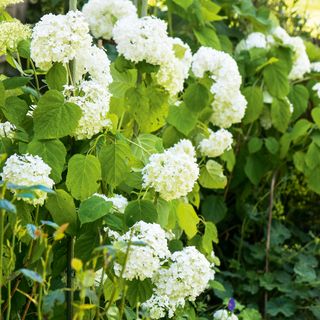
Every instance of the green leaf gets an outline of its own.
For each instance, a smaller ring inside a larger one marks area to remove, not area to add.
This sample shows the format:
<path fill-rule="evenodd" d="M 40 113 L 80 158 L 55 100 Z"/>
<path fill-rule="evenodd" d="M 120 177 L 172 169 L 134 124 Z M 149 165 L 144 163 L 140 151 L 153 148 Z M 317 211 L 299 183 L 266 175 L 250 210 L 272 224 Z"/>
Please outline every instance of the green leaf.
<path fill-rule="evenodd" d="M 215 30 L 210 27 L 203 27 L 200 29 L 193 29 L 193 32 L 196 38 L 201 45 L 213 48 L 217 50 L 221 50 L 221 46 L 219 38 L 216 33 Z"/>
<path fill-rule="evenodd" d="M 103 146 L 99 154 L 99 159 L 101 164 L 102 170 L 102 178 L 104 182 L 111 185 L 115 187 L 119 185 L 127 176 L 130 172 L 130 168 L 129 163 L 131 156 L 131 150 L 129 146 L 125 141 L 120 140 L 116 140 L 112 143 Z"/>
<path fill-rule="evenodd" d="M 74 198 L 78 200 L 84 200 L 90 196 L 98 190 L 99 186 L 99 180 L 101 180 L 101 168 L 100 164 L 98 160 L 95 156 L 91 155 L 83 156 L 85 155 L 77 154 L 72 156 L 68 164 L 68 171 L 66 179 L 66 184 L 68 189 L 71 193 Z"/>
<path fill-rule="evenodd" d="M 263 140 L 257 137 L 253 137 L 249 140 L 248 145 L 248 149 L 250 154 L 256 153 L 257 152 L 262 148 L 263 144 Z"/>
<path fill-rule="evenodd" d="M 113 66 L 115 65 L 111 65 L 111 68 L 110 68 L 113 80 L 111 84 L 109 85 L 109 89 L 113 97 L 118 98 L 124 98 L 127 90 L 134 87 L 136 83 L 137 77 L 137 70 L 127 70 L 124 72 L 120 72 Z"/>
<path fill-rule="evenodd" d="M 63 91 L 64 87 L 67 83 L 67 71 L 63 65 L 62 63 L 54 63 L 52 67 L 51 67 L 46 75 L 46 79 L 49 89 L 61 91 Z"/>
<path fill-rule="evenodd" d="M 292 116 L 292 119 L 295 120 L 301 116 L 306 110 L 308 106 L 309 93 L 307 88 L 305 86 L 301 85 L 293 85 L 291 89 L 288 97 L 290 101 L 293 105 L 294 109 Z"/>
<path fill-rule="evenodd" d="M 263 102 L 263 92 L 260 87 L 253 86 L 251 87 L 246 87 L 243 91 L 243 93 L 248 103 L 246 108 L 245 115 L 242 121 L 244 124 L 248 124 L 253 122 L 257 120 L 260 116 L 263 110 L 264 103 Z"/>
<path fill-rule="evenodd" d="M 132 226 L 135 223 L 141 220 L 142 220 L 149 223 L 157 222 L 158 215 L 157 212 L 156 208 L 153 203 L 149 200 L 136 200 L 129 202 L 129 203 L 126 208 L 124 213 L 125 221 L 128 227 Z"/>
<path fill-rule="evenodd" d="M 136 306 L 138 302 L 140 303 L 144 302 L 149 299 L 152 295 L 153 291 L 153 286 L 151 280 L 152 279 L 146 279 L 142 281 L 136 280 L 131 281 L 127 283 L 128 287 L 126 297 L 132 307 L 136 307 Z"/>
<path fill-rule="evenodd" d="M 200 173 L 199 181 L 201 185 L 205 188 L 214 189 L 222 189 L 226 186 L 227 180 L 223 173 L 223 167 L 217 162 L 213 160 L 209 160 L 204 167 L 201 168 Z"/>
<path fill-rule="evenodd" d="M 205 251 L 207 254 L 211 254 L 213 247 L 212 242 L 218 243 L 219 242 L 218 238 L 218 234 L 216 226 L 211 222 L 205 222 L 205 230 L 204 234 L 202 238 L 202 246 Z"/>
<path fill-rule="evenodd" d="M 192 205 L 185 203 L 180 202 L 177 207 L 176 212 L 178 220 L 178 223 L 180 227 L 186 234 L 188 238 L 188 239 L 192 239 L 197 233 L 197 225 L 200 221 L 200 220 Z"/>
<path fill-rule="evenodd" d="M 55 305 L 62 305 L 65 301 L 65 294 L 63 290 L 64 289 L 55 289 L 57 290 L 50 291 L 43 297 L 43 301 L 42 310 L 44 314 L 50 317 L 53 315 Z"/>
<path fill-rule="evenodd" d="M 218 21 L 224 19 L 224 17 L 219 16 L 218 13 L 220 11 L 221 7 L 217 4 L 213 2 L 210 0 L 200 0 L 201 6 L 200 8 L 203 19 L 208 22 L 213 21 Z"/>
<path fill-rule="evenodd" d="M 144 163 L 146 164 L 151 154 L 164 152 L 163 151 L 162 139 L 152 134 L 150 134 L 144 133 L 146 134 L 141 134 L 136 138 L 135 138 L 131 147 L 133 155 Z"/>
<path fill-rule="evenodd" d="M 27 59 L 30 57 L 30 40 L 23 40 L 19 42 L 17 47 L 20 57 Z"/>
<path fill-rule="evenodd" d="M 305 119 L 299 119 L 295 124 L 291 132 L 290 133 L 291 138 L 294 143 L 296 143 L 298 142 L 300 138 L 304 138 L 305 134 L 306 136 L 309 130 L 312 126 L 312 123 Z M 320 125 L 320 122 L 319 123 Z"/>
<path fill-rule="evenodd" d="M 191 111 L 194 112 L 201 112 L 207 105 L 209 101 L 209 95 L 208 91 L 206 87 L 198 83 L 192 83 L 186 90 L 183 96 L 183 99 L 187 108 Z"/>
<path fill-rule="evenodd" d="M 45 205 L 52 217 L 54 222 L 60 225 L 68 223 L 69 225 L 66 231 L 68 234 L 75 235 L 77 231 L 77 216 L 76 209 L 73 198 L 67 192 L 62 189 L 57 189 L 54 194 L 49 195 Z"/>
<path fill-rule="evenodd" d="M 265 143 L 267 150 L 272 154 L 276 154 L 279 150 L 279 146 L 280 148 L 279 142 L 273 137 L 268 137 L 269 138 L 266 138 Z"/>
<path fill-rule="evenodd" d="M 107 215 L 112 207 L 112 202 L 105 201 L 104 199 L 98 196 L 93 196 L 88 199 L 84 200 L 81 204 L 79 208 L 79 219 L 82 225 L 83 224 L 93 222 Z"/>
<path fill-rule="evenodd" d="M 293 300 L 282 296 L 283 297 L 278 297 L 272 298 L 268 301 L 267 306 L 267 313 L 273 317 L 274 317 L 281 313 L 285 316 L 288 317 L 292 317 L 295 313 L 296 309 L 296 305 Z"/>
<path fill-rule="evenodd" d="M 17 97 L 13 96 L 6 98 L 4 106 L 1 107 L 3 113 L 8 121 L 17 126 L 18 126 L 22 123 L 25 118 L 26 114 L 28 110 L 28 106 L 26 102 L 23 100 Z"/>
<path fill-rule="evenodd" d="M 50 166 L 52 170 L 50 176 L 53 180 L 57 183 L 61 181 L 61 175 L 64 168 L 65 160 L 67 152 L 65 147 L 63 143 L 59 140 L 34 140 L 29 143 L 27 151 L 31 154 L 36 155 L 41 157 L 45 163 L 46 163 Z"/>
<path fill-rule="evenodd" d="M 306 173 L 306 176 L 309 189 L 310 189 L 318 194 L 320 194 L 320 183 L 319 185 L 320 177 L 320 167 L 315 167 L 314 169 Z"/>
<path fill-rule="evenodd" d="M 11 77 L 4 80 L 3 79 L 3 84 L 6 90 L 16 89 L 17 88 L 25 86 L 29 81 L 30 83 L 31 78 L 29 77 Z"/>
<path fill-rule="evenodd" d="M 320 147 L 314 142 L 312 142 L 309 146 L 306 154 L 305 161 L 306 165 L 312 170 L 313 169 L 319 165 Z"/>
<path fill-rule="evenodd" d="M 262 320 L 262 317 L 258 310 L 249 308 L 245 308 L 242 312 L 241 310 L 240 316 L 239 314 L 241 320 Z"/>
<path fill-rule="evenodd" d="M 193 2 L 193 0 L 174 0 L 172 1 L 181 7 L 186 10 Z"/>
<path fill-rule="evenodd" d="M 267 160 L 265 156 L 258 154 L 252 154 L 247 157 L 247 160 L 244 169 L 245 172 L 250 181 L 255 185 L 258 185 L 261 179 L 264 175 L 269 169 L 270 167 L 270 163 L 268 159 Z"/>
<path fill-rule="evenodd" d="M 41 275 L 34 271 L 27 269 L 23 268 L 19 270 L 23 275 L 35 282 L 42 283 L 43 283 L 43 277 L 42 279 Z"/>
<path fill-rule="evenodd" d="M 284 62 L 279 61 L 277 62 L 266 66 L 263 72 L 263 76 L 270 94 L 278 98 L 283 98 L 287 96 L 290 90 L 288 78 L 287 68 Z"/>
<path fill-rule="evenodd" d="M 274 98 L 271 107 L 271 113 L 272 123 L 275 128 L 279 131 L 283 133 L 287 130 L 290 120 L 291 117 L 290 106 L 287 100 Z"/>
<path fill-rule="evenodd" d="M 222 196 L 212 195 L 206 197 L 202 203 L 201 210 L 201 212 L 205 219 L 211 221 L 216 224 L 217 223 L 221 221 L 225 218 L 227 211 L 227 207 Z"/>
<path fill-rule="evenodd" d="M 315 122 L 319 129 L 320 127 L 320 107 L 318 107 L 313 109 L 312 109 L 311 113 L 313 121 Z"/>
<path fill-rule="evenodd" d="M 5 199 L 0 199 L 0 209 L 4 209 L 6 212 L 13 213 L 17 213 L 16 206 L 14 205 L 9 201 Z"/>
<path fill-rule="evenodd" d="M 38 105 L 33 114 L 34 118 L 34 125 L 35 137 L 38 139 L 51 139 L 60 138 L 68 135 L 72 135 L 77 126 L 82 114 L 80 107 L 72 103 L 65 103 L 63 94 L 56 90 L 49 90 L 39 99 Z"/>
<path fill-rule="evenodd" d="M 197 118 L 195 114 L 188 109 L 184 104 L 180 104 L 179 106 L 173 106 L 175 105 L 170 106 L 169 110 L 169 114 L 167 119 L 168 123 L 175 127 L 178 131 L 182 133 L 186 136 L 193 130 L 197 122 Z"/>

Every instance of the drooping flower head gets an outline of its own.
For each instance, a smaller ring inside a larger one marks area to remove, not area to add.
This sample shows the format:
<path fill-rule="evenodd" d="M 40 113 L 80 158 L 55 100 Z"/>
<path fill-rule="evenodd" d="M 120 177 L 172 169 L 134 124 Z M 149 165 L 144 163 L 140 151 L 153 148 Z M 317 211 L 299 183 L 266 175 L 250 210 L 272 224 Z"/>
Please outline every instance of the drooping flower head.
<path fill-rule="evenodd" d="M 222 128 L 228 128 L 234 123 L 239 123 L 244 116 L 247 102 L 243 95 L 240 93 L 241 77 L 236 62 L 229 54 L 210 48 L 202 47 L 193 55 L 192 70 L 196 77 L 201 78 L 207 73 L 213 81 L 210 91 L 214 96 L 214 100 L 212 104 L 212 108 L 213 112 L 210 120 L 213 124 Z"/>
<path fill-rule="evenodd" d="M 2 180 L 9 182 L 13 184 L 21 186 L 25 186 L 42 185 L 48 188 L 52 188 L 54 182 L 49 176 L 51 172 L 51 168 L 38 156 L 29 155 L 29 154 L 20 155 L 14 154 L 7 159 L 3 168 L 3 172 L 1 174 Z M 47 193 L 41 190 L 36 190 L 35 192 L 37 196 L 35 199 L 23 198 L 23 200 L 31 204 L 36 205 L 42 205 L 47 197 Z M 12 192 L 17 193 L 13 189 Z"/>

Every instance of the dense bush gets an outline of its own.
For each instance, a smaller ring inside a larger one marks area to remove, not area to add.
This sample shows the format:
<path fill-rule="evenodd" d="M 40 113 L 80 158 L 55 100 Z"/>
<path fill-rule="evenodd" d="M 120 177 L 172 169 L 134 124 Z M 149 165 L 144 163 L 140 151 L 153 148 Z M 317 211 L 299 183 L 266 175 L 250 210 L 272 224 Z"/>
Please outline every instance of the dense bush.
<path fill-rule="evenodd" d="M 0 83 L 1 149 L 0 252 L 1 319 L 151 319 L 164 318 L 185 319 L 318 319 L 320 315 L 319 257 L 320 253 L 318 200 L 320 192 L 320 111 L 320 50 L 300 28 L 290 29 L 291 37 L 279 24 L 289 27 L 300 24 L 289 16 L 279 21 L 277 7 L 264 1 L 194 0 L 142 1 L 116 0 L 90 0 L 82 9 L 83 14 L 75 11 L 77 3 L 70 1 L 70 10 L 66 15 L 46 15 L 32 28 L 12 19 L 5 11 L 5 4 L 18 1 L 2 1 L 0 29 L 0 51 L 18 75 L 11 77 L 2 74 Z M 69 6 L 56 1 L 55 14 Z"/>

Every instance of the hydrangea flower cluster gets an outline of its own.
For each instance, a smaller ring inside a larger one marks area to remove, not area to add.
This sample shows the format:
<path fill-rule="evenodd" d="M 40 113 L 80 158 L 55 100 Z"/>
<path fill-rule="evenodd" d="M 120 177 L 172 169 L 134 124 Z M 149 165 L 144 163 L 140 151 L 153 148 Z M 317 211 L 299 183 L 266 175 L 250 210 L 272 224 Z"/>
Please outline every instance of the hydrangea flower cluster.
<path fill-rule="evenodd" d="M 0 138 L 8 138 L 12 139 L 14 136 L 14 132 L 16 128 L 16 127 L 8 121 L 7 121 L 3 123 L 0 123 Z"/>
<path fill-rule="evenodd" d="M 110 61 L 105 51 L 97 46 L 90 46 L 79 51 L 76 55 L 76 66 L 75 79 L 76 83 L 81 82 L 83 77 L 88 74 L 90 79 L 95 81 L 102 85 L 107 89 L 108 85 L 112 82 L 112 77 L 110 71 Z"/>
<path fill-rule="evenodd" d="M 31 45 L 31 57 L 35 62 L 38 67 L 44 70 L 48 70 L 54 62 L 68 63 L 70 61 L 75 58 L 76 54 L 80 51 L 91 46 L 92 39 L 89 34 L 89 28 L 81 12 L 70 11 L 65 15 L 58 15 L 48 14 L 43 16 L 33 29 Z"/>
<path fill-rule="evenodd" d="M 0 52 L 12 51 L 16 50 L 19 42 L 26 39 L 30 38 L 31 34 L 31 30 L 29 26 L 23 24 L 18 20 L 15 19 L 11 21 L 4 21 L 0 23 Z"/>
<path fill-rule="evenodd" d="M 168 247 L 167 240 L 168 235 L 166 233 L 158 224 L 152 223 L 147 223 L 143 221 L 139 221 L 131 227 L 129 231 L 122 236 L 116 236 L 118 241 L 123 241 L 127 243 L 131 242 L 128 256 L 123 275 L 124 278 L 129 280 L 138 279 L 143 280 L 147 278 L 152 278 L 164 262 L 169 258 L 170 254 Z M 123 268 L 117 261 L 114 265 L 114 271 L 118 277 L 121 273 Z M 127 250 L 127 246 L 123 247 L 124 254 Z M 135 242 L 139 242 L 141 244 L 135 244 Z"/>
<path fill-rule="evenodd" d="M 156 77 L 159 84 L 163 86 L 172 96 L 176 94 L 182 90 L 184 81 L 188 76 L 192 57 L 190 48 L 179 39 L 169 37 L 167 33 L 167 24 L 163 21 L 155 17 L 148 16 L 139 19 L 135 17 L 131 16 L 122 19 L 118 21 L 113 30 L 113 37 L 117 45 L 117 51 L 127 59 L 137 63 L 143 61 L 153 65 L 160 66 L 159 70 Z"/>
<path fill-rule="evenodd" d="M 219 310 L 215 312 L 213 316 L 214 320 L 238 320 L 238 317 L 234 314 L 226 310 Z"/>
<path fill-rule="evenodd" d="M 149 311 L 151 319 L 158 319 L 164 316 L 167 311 L 170 319 L 173 316 L 176 309 L 184 306 L 186 300 L 192 301 L 207 288 L 209 281 L 214 279 L 214 274 L 213 265 L 194 247 L 187 247 L 180 251 L 175 252 L 171 255 L 169 267 L 159 269 L 153 279 L 155 286 L 153 296 L 141 306 Z"/>
<path fill-rule="evenodd" d="M 73 91 L 77 90 L 81 93 L 67 98 L 67 101 L 77 104 L 81 108 L 82 112 L 82 116 L 79 121 L 78 126 L 74 132 L 74 136 L 77 140 L 86 139 L 90 139 L 94 135 L 98 133 L 105 128 L 107 128 L 111 123 L 107 116 L 109 109 L 110 94 L 102 84 L 92 80 L 87 81 L 83 81 L 76 89 L 72 87 L 71 88 L 67 87 L 65 93 L 66 95 L 69 89 L 69 93 Z"/>
<path fill-rule="evenodd" d="M 233 141 L 232 134 L 228 131 L 224 129 L 221 129 L 215 132 L 213 132 L 210 128 L 209 130 L 210 134 L 209 138 L 205 139 L 202 140 L 199 145 L 200 152 L 204 155 L 210 157 L 217 157 L 223 154 L 226 150 L 230 150 Z"/>
<path fill-rule="evenodd" d="M 112 35 L 112 31 L 115 24 L 118 20 L 124 17 L 131 17 L 129 16 L 137 17 L 137 13 L 136 8 L 131 1 L 127 0 L 89 0 L 83 7 L 82 11 L 86 19 L 89 24 L 91 32 L 95 38 L 102 38 L 107 40 L 111 39 Z"/>
<path fill-rule="evenodd" d="M 25 186 L 42 185 L 49 188 L 53 188 L 54 182 L 49 176 L 51 172 L 51 168 L 38 156 L 35 156 L 27 154 L 22 155 L 12 154 L 6 161 L 1 174 L 2 180 L 9 182 L 13 184 L 21 186 Z M 36 190 L 35 192 L 37 196 L 35 199 L 23 198 L 21 199 L 27 202 L 34 205 L 42 205 L 47 197 L 47 193 L 41 190 Z M 16 193 L 15 189 L 10 191 Z"/>
<path fill-rule="evenodd" d="M 196 161 L 195 152 L 194 148 L 189 140 L 184 139 L 162 153 L 152 154 L 149 159 L 149 163 L 142 169 L 143 179 L 143 187 L 151 187 L 155 189 L 155 191 L 159 192 L 162 198 L 168 201 L 185 196 L 192 191 L 194 185 L 199 175 L 199 168 Z"/>
<path fill-rule="evenodd" d="M 211 87 L 211 91 L 214 96 L 214 100 L 212 104 L 213 113 L 210 120 L 215 125 L 222 128 L 228 128 L 234 123 L 240 122 L 244 115 L 247 103 L 246 100 L 240 91 L 241 82 L 242 82 L 238 67 L 235 61 L 229 54 L 206 47 L 202 47 L 193 55 L 192 70 L 196 77 L 201 78 L 208 72 L 210 77 L 214 82 Z"/>
<path fill-rule="evenodd" d="M 116 211 L 120 213 L 124 213 L 125 209 L 126 208 L 128 204 L 128 199 L 123 196 L 119 194 L 114 194 L 113 197 L 108 197 L 102 194 L 95 193 L 94 195 L 102 198 L 106 201 L 108 202 L 112 202 L 113 206 L 113 207 Z"/>
<path fill-rule="evenodd" d="M 267 49 L 269 45 L 269 41 L 270 37 L 263 34 L 264 33 L 258 32 L 253 32 L 248 35 L 246 39 L 240 41 L 236 48 L 236 52 L 240 52 L 243 50 L 249 50 L 253 48 L 258 48 Z"/>
<path fill-rule="evenodd" d="M 319 73 L 320 71 L 320 62 L 314 62 L 310 64 L 311 68 L 311 71 Z"/>
<path fill-rule="evenodd" d="M 276 41 L 282 45 L 290 47 L 293 51 L 294 55 L 294 59 L 292 68 L 289 75 L 289 80 L 295 80 L 302 79 L 305 73 L 311 72 L 311 66 L 306 50 L 303 40 L 299 37 L 291 37 L 282 27 L 278 27 L 273 30 L 273 36 Z"/>

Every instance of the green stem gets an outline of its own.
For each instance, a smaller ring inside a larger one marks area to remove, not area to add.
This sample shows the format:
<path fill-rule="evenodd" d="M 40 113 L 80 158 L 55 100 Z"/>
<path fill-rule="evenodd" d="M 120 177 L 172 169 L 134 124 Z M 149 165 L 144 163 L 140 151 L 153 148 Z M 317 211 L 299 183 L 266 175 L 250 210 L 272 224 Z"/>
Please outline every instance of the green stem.
<path fill-rule="evenodd" d="M 77 0 L 69 0 L 69 11 L 77 11 Z"/>
<path fill-rule="evenodd" d="M 34 74 L 36 85 L 37 90 L 40 95 L 40 87 L 38 78 L 35 66 L 31 58 L 30 60 L 31 66 L 34 73 Z"/>
<path fill-rule="evenodd" d="M 69 237 L 68 239 L 67 258 L 67 288 L 69 289 L 67 292 L 67 320 L 72 320 L 73 316 L 73 290 L 72 265 L 71 267 L 72 260 L 74 256 L 74 241 L 73 237 Z"/>
<path fill-rule="evenodd" d="M 4 228 L 5 210 L 3 209 L 1 209 L 0 214 L 0 320 L 2 320 L 2 314 L 1 310 L 2 304 L 2 294 L 3 276 L 3 253 L 4 233 Z M 6 188 L 6 187 L 4 184 L 2 188 L 1 196 L 0 198 L 3 199 L 5 194 Z"/>

